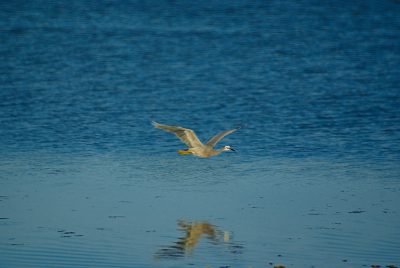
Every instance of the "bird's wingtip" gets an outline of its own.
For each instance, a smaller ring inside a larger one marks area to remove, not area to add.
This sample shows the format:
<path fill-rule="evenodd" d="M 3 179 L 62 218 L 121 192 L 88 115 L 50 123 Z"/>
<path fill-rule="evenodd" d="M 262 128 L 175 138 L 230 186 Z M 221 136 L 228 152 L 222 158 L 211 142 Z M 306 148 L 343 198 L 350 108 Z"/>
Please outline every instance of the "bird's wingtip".
<path fill-rule="evenodd" d="M 241 123 L 243 124 L 238 125 L 236 128 L 236 130 L 238 130 L 242 128 L 245 128 L 246 127 L 245 124 Z"/>
<path fill-rule="evenodd" d="M 157 122 L 153 120 L 152 119 L 151 125 L 152 123 L 152 126 L 156 128 L 160 128 L 160 124 Z"/>

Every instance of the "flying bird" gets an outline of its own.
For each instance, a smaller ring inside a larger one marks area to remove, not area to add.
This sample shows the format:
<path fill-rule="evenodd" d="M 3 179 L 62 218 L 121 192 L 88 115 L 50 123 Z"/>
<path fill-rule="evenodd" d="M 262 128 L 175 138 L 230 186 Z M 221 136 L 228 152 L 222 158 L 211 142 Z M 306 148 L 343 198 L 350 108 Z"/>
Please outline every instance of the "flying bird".
<path fill-rule="evenodd" d="M 205 158 L 217 155 L 225 151 L 236 151 L 230 146 L 226 145 L 219 149 L 214 149 L 214 146 L 223 138 L 227 135 L 232 133 L 239 129 L 239 128 L 223 131 L 213 137 L 204 144 L 198 138 L 193 130 L 186 128 L 178 126 L 174 126 L 161 124 L 153 121 L 152 123 L 154 127 L 174 134 L 183 142 L 190 148 L 186 149 L 178 150 L 178 153 L 182 155 L 191 154 L 196 156 Z"/>

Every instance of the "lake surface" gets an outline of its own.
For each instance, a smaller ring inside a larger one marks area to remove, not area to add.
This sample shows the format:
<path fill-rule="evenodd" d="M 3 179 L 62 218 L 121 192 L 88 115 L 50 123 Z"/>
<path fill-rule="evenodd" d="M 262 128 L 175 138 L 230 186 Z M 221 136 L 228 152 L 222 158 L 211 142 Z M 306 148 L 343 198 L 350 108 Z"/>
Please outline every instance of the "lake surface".
<path fill-rule="evenodd" d="M 0 4 L 0 267 L 271 267 L 280 264 L 290 267 L 370 267 L 374 265 L 399 267 L 400 258 L 400 1 L 202 1 L 198 3 L 185 1 L 13 1 Z M 193 128 L 203 141 L 222 130 L 243 126 L 240 130 L 224 138 L 217 146 L 229 145 L 238 150 L 207 159 L 178 155 L 176 150 L 186 148 L 175 136 L 152 127 L 151 120 Z"/>

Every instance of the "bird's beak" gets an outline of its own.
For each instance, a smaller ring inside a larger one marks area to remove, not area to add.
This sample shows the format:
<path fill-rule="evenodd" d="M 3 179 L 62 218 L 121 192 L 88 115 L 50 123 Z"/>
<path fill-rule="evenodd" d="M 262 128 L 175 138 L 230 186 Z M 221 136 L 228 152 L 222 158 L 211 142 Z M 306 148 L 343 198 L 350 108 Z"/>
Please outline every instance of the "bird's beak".
<path fill-rule="evenodd" d="M 231 147 L 230 150 L 236 152 L 236 150 Z"/>

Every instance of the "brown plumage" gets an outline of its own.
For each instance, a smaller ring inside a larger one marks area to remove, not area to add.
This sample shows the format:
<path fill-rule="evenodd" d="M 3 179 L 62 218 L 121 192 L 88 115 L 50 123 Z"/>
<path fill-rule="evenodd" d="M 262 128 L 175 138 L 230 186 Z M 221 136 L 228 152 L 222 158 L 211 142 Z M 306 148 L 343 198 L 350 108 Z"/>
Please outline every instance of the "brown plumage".
<path fill-rule="evenodd" d="M 176 135 L 182 142 L 186 144 L 190 148 L 183 150 L 178 150 L 178 154 L 192 154 L 199 157 L 209 157 L 217 155 L 224 151 L 235 151 L 232 147 L 228 146 L 224 146 L 218 150 L 213 148 L 221 139 L 227 135 L 232 133 L 239 128 L 223 131 L 213 137 L 204 144 L 198 138 L 193 130 L 185 128 L 179 126 L 175 126 L 160 124 L 156 122 L 152 122 L 154 127 L 161 129 L 165 131 L 170 132 Z"/>

